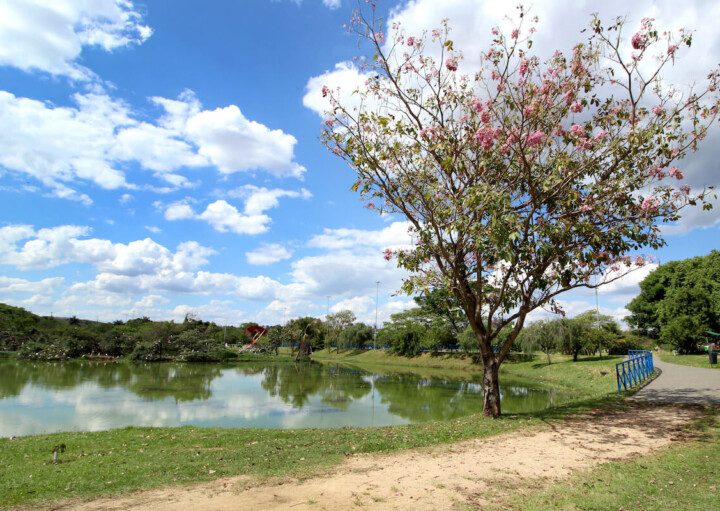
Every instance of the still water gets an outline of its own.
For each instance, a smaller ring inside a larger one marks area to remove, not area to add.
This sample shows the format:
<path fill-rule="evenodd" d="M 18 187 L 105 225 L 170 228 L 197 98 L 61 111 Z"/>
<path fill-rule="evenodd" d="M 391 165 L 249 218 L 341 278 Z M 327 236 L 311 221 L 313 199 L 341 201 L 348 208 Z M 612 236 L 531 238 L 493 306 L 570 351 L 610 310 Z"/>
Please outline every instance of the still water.
<path fill-rule="evenodd" d="M 94 431 L 129 426 L 172 426 L 289 428 L 393 425 L 452 418 L 479 412 L 482 408 L 482 390 L 479 379 L 454 373 L 430 372 L 421 374 L 376 370 L 370 371 L 347 366 L 282 361 L 266 363 L 245 363 L 233 365 L 156 363 L 152 364 L 134 364 L 103 362 L 38 362 L 0 360 L 0 437 L 27 435 L 63 431 Z M 553 404 L 555 396 L 550 392 L 505 381 L 501 389 L 504 413 L 539 411 Z"/>

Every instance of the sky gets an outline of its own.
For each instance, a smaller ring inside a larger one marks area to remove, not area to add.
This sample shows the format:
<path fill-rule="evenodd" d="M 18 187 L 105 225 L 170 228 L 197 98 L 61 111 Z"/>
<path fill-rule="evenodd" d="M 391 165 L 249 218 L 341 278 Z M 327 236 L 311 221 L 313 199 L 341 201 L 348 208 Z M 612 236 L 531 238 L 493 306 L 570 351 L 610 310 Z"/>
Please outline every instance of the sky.
<path fill-rule="evenodd" d="M 253 320 L 267 325 L 301 315 L 323 316 L 328 312 L 351 308 L 360 320 L 373 324 L 377 297 L 379 322 L 412 305 L 412 299 L 398 292 L 404 273 L 382 257 L 383 250 L 408 244 L 407 226 L 400 216 L 380 216 L 364 207 L 351 188 L 354 173 L 319 142 L 324 106 L 320 90 L 325 83 L 349 91 L 364 78 L 351 59 L 363 50 L 344 27 L 358 3 L 350 0 L 144 0 L 4 0 L 0 5 L 0 300 L 41 314 L 107 320 L 143 317 L 180 320 L 187 314 L 229 325 Z M 710 1 L 636 1 L 586 1 L 534 0 L 531 12 L 540 18 L 535 49 L 541 54 L 572 47 L 595 11 L 608 20 L 624 15 L 633 30 L 643 17 L 654 17 L 662 27 L 695 29 L 692 50 L 668 72 L 668 79 L 683 86 L 700 79 L 720 60 L 720 35 L 713 22 L 720 18 L 720 4 Z M 490 29 L 514 11 L 515 3 L 486 0 L 379 1 L 378 12 L 388 23 L 400 21 L 409 33 L 432 29 L 448 18 L 456 48 L 463 50 L 467 67 L 490 41 Z M 667 246 L 651 254 L 659 263 L 705 254 L 718 247 L 720 211 L 693 210 L 677 224 L 665 227 Z M 719 184 L 720 136 L 715 129 L 700 151 L 682 162 L 692 188 Z M 600 311 L 620 318 L 651 266 L 599 291 Z M 579 291 L 559 300 L 570 316 L 595 307 L 595 292 Z"/>

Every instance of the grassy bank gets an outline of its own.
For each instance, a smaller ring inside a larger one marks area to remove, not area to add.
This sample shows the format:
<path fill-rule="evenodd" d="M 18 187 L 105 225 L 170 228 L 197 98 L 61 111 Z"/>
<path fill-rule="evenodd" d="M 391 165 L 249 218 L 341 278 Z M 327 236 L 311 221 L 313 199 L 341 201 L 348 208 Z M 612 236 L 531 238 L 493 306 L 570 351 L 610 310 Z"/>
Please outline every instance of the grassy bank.
<path fill-rule="evenodd" d="M 578 474 L 563 482 L 549 485 L 539 482 L 526 482 L 520 487 L 512 489 L 513 498 L 498 503 L 497 509 L 513 509 L 531 511 L 552 509 L 569 510 L 593 510 L 622 509 L 640 511 L 652 511 L 660 509 L 702 510 L 717 509 L 720 492 L 717 470 L 720 465 L 720 409 L 714 408 L 700 423 L 696 424 L 697 430 L 688 432 L 695 435 L 694 439 L 674 446 L 661 453 L 623 462 L 615 462 Z"/>
<path fill-rule="evenodd" d="M 660 359 L 665 362 L 670 363 L 695 367 L 708 368 L 720 368 L 720 365 L 716 364 L 711 366 L 709 363 L 709 358 L 707 353 L 703 354 L 683 355 L 674 355 L 670 352 L 664 351 L 659 351 L 658 354 Z"/>
<path fill-rule="evenodd" d="M 550 366 L 545 361 L 513 362 L 504 370 L 514 377 L 531 379 L 559 389 L 573 392 L 571 400 L 556 408 L 532 414 L 507 416 L 492 421 L 477 414 L 458 419 L 395 427 L 304 430 L 225 429 L 215 428 L 132 428 L 90 433 L 64 433 L 0 440 L 0 507 L 45 503 L 56 500 L 97 496 L 165 486 L 213 480 L 221 477 L 244 474 L 257 477 L 310 476 L 340 462 L 348 455 L 355 453 L 387 452 L 487 436 L 540 425 L 547 419 L 561 417 L 576 410 L 614 399 L 613 386 L 606 376 L 615 359 L 584 360 L 576 363 L 558 357 Z M 50 464 L 53 446 L 65 444 L 68 450 L 60 456 L 62 464 Z"/>
<path fill-rule="evenodd" d="M 487 420 L 476 415 L 459 419 L 418 425 L 378 428 L 352 428 L 317 430 L 282 430 L 198 428 L 130 428 L 94 433 L 65 433 L 0 440 L 0 503 L 4 507 L 41 502 L 124 492 L 135 490 L 213 480 L 221 477 L 244 474 L 261 477 L 274 476 L 303 476 L 313 474 L 340 462 L 348 455 L 355 453 L 387 452 L 492 435 L 540 424 L 540 419 L 533 417 L 507 417 L 496 420 Z M 61 464 L 51 465 L 52 448 L 62 443 L 67 446 L 66 452 L 60 455 Z"/>
<path fill-rule="evenodd" d="M 518 357 L 501 365 L 501 382 L 503 376 L 534 383 L 553 388 L 562 393 L 572 393 L 574 401 L 605 398 L 616 389 L 614 366 L 618 362 L 623 360 L 623 356 L 581 357 L 578 362 L 573 362 L 570 356 L 560 355 L 552 355 L 549 364 L 545 355 L 538 355 L 527 357 Z M 382 351 L 347 351 L 338 353 L 324 350 L 315 352 L 312 356 L 314 360 L 326 363 L 333 362 L 353 365 L 370 369 L 375 368 L 438 369 L 481 373 L 482 366 L 474 362 L 472 357 L 464 354 L 435 354 L 425 353 L 415 357 L 405 357 Z"/>

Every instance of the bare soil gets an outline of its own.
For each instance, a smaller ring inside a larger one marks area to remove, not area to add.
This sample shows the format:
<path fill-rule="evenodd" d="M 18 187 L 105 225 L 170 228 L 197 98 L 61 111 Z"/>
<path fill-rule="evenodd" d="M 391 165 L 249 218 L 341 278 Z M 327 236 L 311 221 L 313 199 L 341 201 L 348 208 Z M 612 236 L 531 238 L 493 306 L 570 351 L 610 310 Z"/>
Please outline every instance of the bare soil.
<path fill-rule="evenodd" d="M 66 510 L 146 510 L 150 511 L 191 510 L 205 511 L 326 510 L 354 509 L 373 510 L 451 510 L 474 508 L 496 501 L 520 484 L 552 481 L 606 462 L 635 457 L 663 448 L 685 437 L 683 430 L 700 413 L 690 408 L 637 406 L 629 410 L 596 412 L 560 422 L 549 423 L 543 428 L 484 439 L 467 441 L 428 449 L 407 451 L 390 455 L 355 455 L 329 473 L 311 479 L 253 484 L 253 479 L 242 477 L 219 480 L 209 484 L 146 491 L 119 497 L 61 504 L 52 508 Z"/>

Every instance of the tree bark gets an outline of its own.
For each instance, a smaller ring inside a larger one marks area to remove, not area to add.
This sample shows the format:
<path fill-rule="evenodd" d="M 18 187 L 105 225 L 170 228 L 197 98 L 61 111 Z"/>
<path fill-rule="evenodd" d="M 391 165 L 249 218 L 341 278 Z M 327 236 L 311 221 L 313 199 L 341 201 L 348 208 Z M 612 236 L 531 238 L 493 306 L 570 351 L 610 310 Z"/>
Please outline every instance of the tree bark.
<path fill-rule="evenodd" d="M 501 414 L 500 394 L 499 385 L 499 365 L 494 355 L 488 357 L 484 357 L 483 380 L 484 401 L 483 414 L 487 417 L 498 418 Z"/>

